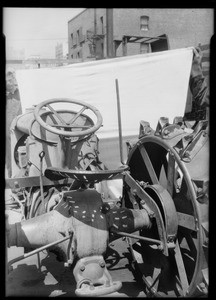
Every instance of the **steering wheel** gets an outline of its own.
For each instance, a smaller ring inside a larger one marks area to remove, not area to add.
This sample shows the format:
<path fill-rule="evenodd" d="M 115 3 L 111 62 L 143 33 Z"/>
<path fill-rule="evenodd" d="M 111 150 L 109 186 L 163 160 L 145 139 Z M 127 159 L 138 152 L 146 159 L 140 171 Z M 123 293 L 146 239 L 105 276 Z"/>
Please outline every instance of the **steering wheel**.
<path fill-rule="evenodd" d="M 103 119 L 99 111 L 95 107 L 84 102 L 66 98 L 60 99 L 55 98 L 57 99 L 50 99 L 42 102 L 35 107 L 34 114 L 35 118 L 40 125 L 45 129 L 55 134 L 56 134 L 68 137 L 76 137 L 89 135 L 97 130 L 101 127 Z M 63 102 L 75 104 L 82 106 L 81 110 L 75 114 L 76 115 L 72 117 L 72 119 L 67 122 L 62 118 L 56 110 L 54 110 L 50 104 L 55 103 L 61 103 L 59 102 Z M 96 124 L 92 125 L 84 126 L 86 125 L 78 125 L 74 124 L 74 123 L 81 114 L 88 109 L 89 109 L 96 115 L 97 119 L 97 120 Z M 54 124 L 50 125 L 44 122 L 41 117 L 40 111 L 43 107 L 47 107 L 56 117 L 56 118 L 59 122 L 58 124 Z M 77 130 L 74 132 L 70 130 L 74 128 L 81 128 L 81 130 Z M 61 130 L 54 127 L 60 127 L 65 129 Z"/>

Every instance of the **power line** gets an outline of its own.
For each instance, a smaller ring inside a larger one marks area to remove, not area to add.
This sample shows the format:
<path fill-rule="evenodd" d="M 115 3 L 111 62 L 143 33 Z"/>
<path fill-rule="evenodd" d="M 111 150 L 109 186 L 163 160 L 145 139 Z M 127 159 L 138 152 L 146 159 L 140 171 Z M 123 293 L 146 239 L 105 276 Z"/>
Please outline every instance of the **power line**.
<path fill-rule="evenodd" d="M 30 41 L 45 40 L 66 40 L 69 38 L 45 38 L 31 39 L 32 38 L 26 39 L 20 39 L 6 38 L 9 42 L 9 40 L 14 41 Z"/>

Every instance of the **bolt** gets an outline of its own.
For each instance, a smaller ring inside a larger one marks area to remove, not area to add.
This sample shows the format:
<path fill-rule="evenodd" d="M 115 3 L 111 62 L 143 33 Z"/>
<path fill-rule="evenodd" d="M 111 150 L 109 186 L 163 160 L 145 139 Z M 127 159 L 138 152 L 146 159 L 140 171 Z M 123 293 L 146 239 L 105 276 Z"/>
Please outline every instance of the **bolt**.
<path fill-rule="evenodd" d="M 81 266 L 80 267 L 80 271 L 82 271 L 82 273 L 85 269 L 85 266 L 83 265 Z"/>
<path fill-rule="evenodd" d="M 137 191 L 136 189 L 133 189 L 132 192 L 133 195 L 136 195 Z"/>
<path fill-rule="evenodd" d="M 203 290 L 204 290 L 206 286 L 204 282 L 201 282 L 199 285 L 200 289 Z"/>
<path fill-rule="evenodd" d="M 105 266 L 105 262 L 104 261 L 100 261 L 99 264 L 101 268 L 104 268 Z"/>
<path fill-rule="evenodd" d="M 72 264 L 72 260 L 70 259 L 68 259 L 68 261 L 64 263 L 64 267 L 70 267 Z"/>

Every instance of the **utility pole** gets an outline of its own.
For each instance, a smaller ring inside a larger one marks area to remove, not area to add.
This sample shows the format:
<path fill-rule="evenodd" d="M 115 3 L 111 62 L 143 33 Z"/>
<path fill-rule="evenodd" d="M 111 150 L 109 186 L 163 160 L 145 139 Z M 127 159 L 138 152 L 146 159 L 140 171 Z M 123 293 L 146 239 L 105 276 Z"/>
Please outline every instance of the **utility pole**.
<path fill-rule="evenodd" d="M 114 50 L 113 33 L 113 9 L 109 8 L 107 8 L 106 11 L 106 35 L 107 53 L 107 57 L 110 58 L 114 57 Z"/>

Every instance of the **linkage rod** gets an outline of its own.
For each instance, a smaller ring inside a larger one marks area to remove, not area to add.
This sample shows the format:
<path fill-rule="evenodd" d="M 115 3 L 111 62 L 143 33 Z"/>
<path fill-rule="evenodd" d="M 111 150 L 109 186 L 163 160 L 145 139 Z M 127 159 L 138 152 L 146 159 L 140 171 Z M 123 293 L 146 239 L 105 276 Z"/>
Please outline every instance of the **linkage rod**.
<path fill-rule="evenodd" d="M 148 242 L 156 243 L 157 244 L 162 245 L 161 241 L 159 240 L 149 238 L 137 235 L 132 234 L 125 232 L 112 232 L 118 235 L 125 236 L 138 239 Z"/>
<path fill-rule="evenodd" d="M 71 234 L 68 236 L 63 238 L 46 245 L 36 249 L 28 253 L 22 255 L 18 257 L 11 260 L 8 264 L 9 266 L 16 262 L 31 256 L 38 253 L 55 245 L 65 241 L 71 238 L 72 236 L 72 234 Z"/>

